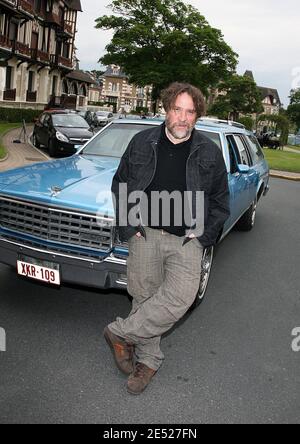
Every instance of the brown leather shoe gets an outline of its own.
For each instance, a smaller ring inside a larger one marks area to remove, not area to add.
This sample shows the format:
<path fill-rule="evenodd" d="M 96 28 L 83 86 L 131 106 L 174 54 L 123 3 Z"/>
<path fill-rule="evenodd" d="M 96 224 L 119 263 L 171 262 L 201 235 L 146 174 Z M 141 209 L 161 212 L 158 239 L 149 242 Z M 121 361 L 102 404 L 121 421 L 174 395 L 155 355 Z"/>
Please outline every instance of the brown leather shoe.
<path fill-rule="evenodd" d="M 110 331 L 108 327 L 105 327 L 104 332 L 104 336 L 113 353 L 117 367 L 124 373 L 129 376 L 134 370 L 133 356 L 134 354 L 134 348 L 133 344 L 129 344 L 122 338 L 114 334 Z"/>
<path fill-rule="evenodd" d="M 138 362 L 136 365 L 134 372 L 130 376 L 127 383 L 127 389 L 130 394 L 137 395 L 141 394 L 146 388 L 155 374 L 156 374 L 156 371 L 146 366 L 145 364 Z"/>

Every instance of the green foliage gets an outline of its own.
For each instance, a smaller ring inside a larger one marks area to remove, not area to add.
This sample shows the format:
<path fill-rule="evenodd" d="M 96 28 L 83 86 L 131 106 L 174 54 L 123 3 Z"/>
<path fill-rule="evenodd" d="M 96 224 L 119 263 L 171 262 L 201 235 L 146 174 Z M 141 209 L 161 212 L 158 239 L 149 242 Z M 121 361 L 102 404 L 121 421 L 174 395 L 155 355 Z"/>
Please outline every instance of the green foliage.
<path fill-rule="evenodd" d="M 26 109 L 12 108 L 8 108 L 0 107 L 0 122 L 5 122 L 9 123 L 22 122 L 24 119 L 26 123 L 33 123 L 35 118 L 39 117 L 41 114 L 41 110 Z"/>
<path fill-rule="evenodd" d="M 254 130 L 255 122 L 252 117 L 248 116 L 243 116 L 245 117 L 240 117 L 238 120 L 238 122 L 242 124 L 250 131 Z"/>
<path fill-rule="evenodd" d="M 2 136 L 7 132 L 12 129 L 17 128 L 21 126 L 21 124 L 13 123 L 15 124 L 7 123 L 1 124 L 0 122 L 0 159 L 4 159 L 4 158 L 6 155 L 7 154 L 5 148 L 2 143 Z"/>
<path fill-rule="evenodd" d="M 115 64 L 121 66 L 128 76 L 129 82 L 140 86 L 153 85 L 152 97 L 155 101 L 159 97 L 161 90 L 174 81 L 182 81 L 189 82 L 200 88 L 207 95 L 208 88 L 217 85 L 221 79 L 227 78 L 235 70 L 237 63 L 237 54 L 225 43 L 221 31 L 211 27 L 197 9 L 178 0 L 113 0 L 109 7 L 115 15 L 98 17 L 96 28 L 106 30 L 113 30 L 114 34 L 110 43 L 106 48 L 107 53 L 99 60 L 104 65 Z"/>
<path fill-rule="evenodd" d="M 296 129 L 296 133 L 299 131 L 300 127 L 300 88 L 298 89 L 291 90 L 290 99 L 290 104 L 287 109 L 287 114 L 291 122 L 295 125 Z"/>
<path fill-rule="evenodd" d="M 290 98 L 290 105 L 299 104 L 300 104 L 300 88 L 296 89 L 293 89 L 291 90 L 289 98 Z"/>
<path fill-rule="evenodd" d="M 238 120 L 240 114 L 258 113 L 263 111 L 260 92 L 255 82 L 251 78 L 235 74 L 223 82 L 218 87 L 219 95 L 214 103 L 209 110 L 209 114 L 216 115 L 220 118 L 224 118 L 225 116 Z"/>
<path fill-rule="evenodd" d="M 147 114 L 149 111 L 150 110 L 146 107 L 136 107 L 136 111 L 138 114 L 143 113 Z"/>

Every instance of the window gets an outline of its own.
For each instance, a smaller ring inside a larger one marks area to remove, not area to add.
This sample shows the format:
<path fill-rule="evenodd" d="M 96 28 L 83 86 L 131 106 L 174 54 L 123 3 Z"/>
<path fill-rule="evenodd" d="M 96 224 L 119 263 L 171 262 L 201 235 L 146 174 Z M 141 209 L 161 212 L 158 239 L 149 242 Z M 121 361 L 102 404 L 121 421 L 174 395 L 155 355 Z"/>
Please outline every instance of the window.
<path fill-rule="evenodd" d="M 227 142 L 228 144 L 228 148 L 230 159 L 230 172 L 231 174 L 235 174 L 238 170 L 237 165 L 241 163 L 240 155 L 236 144 L 233 136 L 231 135 L 226 137 Z"/>
<path fill-rule="evenodd" d="M 52 95 L 55 96 L 56 94 L 57 82 L 57 78 L 58 80 L 57 76 L 53 76 L 52 87 Z"/>
<path fill-rule="evenodd" d="M 9 66 L 6 69 L 6 76 L 5 89 L 8 90 L 12 89 L 12 82 L 13 68 Z"/>
<path fill-rule="evenodd" d="M 247 135 L 246 138 L 249 145 L 251 155 L 254 164 L 257 163 L 263 159 L 264 159 L 264 155 L 261 147 L 258 141 L 255 136 L 251 135 Z"/>
<path fill-rule="evenodd" d="M 28 92 L 33 92 L 34 90 L 34 73 L 33 71 L 29 71 L 28 78 Z"/>
<path fill-rule="evenodd" d="M 240 155 L 241 164 L 250 166 L 251 164 L 251 160 L 246 149 L 246 146 L 241 136 L 237 135 L 234 135 L 234 139 Z"/>
<path fill-rule="evenodd" d="M 218 146 L 221 151 L 222 149 L 222 147 L 220 137 L 218 133 L 212 132 L 207 131 L 199 130 L 201 133 L 202 134 L 208 138 Z"/>
<path fill-rule="evenodd" d="M 151 128 L 149 125 L 136 124 L 138 125 L 126 124 L 119 124 L 115 123 L 117 124 L 113 124 L 89 142 L 83 152 L 83 154 L 89 155 L 93 155 L 114 157 L 121 158 L 125 151 L 129 143 L 136 134 L 145 129 Z"/>

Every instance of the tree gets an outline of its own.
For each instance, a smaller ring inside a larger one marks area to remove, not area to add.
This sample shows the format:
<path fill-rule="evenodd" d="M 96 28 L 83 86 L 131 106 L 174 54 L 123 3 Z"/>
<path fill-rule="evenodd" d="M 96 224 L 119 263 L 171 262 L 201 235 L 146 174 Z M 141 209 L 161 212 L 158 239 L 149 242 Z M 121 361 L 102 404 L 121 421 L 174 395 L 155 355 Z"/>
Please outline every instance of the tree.
<path fill-rule="evenodd" d="M 197 9 L 178 0 L 113 0 L 109 7 L 115 15 L 98 17 L 96 28 L 107 30 L 114 30 L 113 38 L 106 48 L 107 53 L 99 60 L 104 65 L 115 64 L 121 66 L 128 76 L 129 82 L 140 86 L 153 85 L 152 100 L 157 100 L 162 89 L 174 81 L 182 81 L 189 82 L 202 89 L 203 93 L 207 96 L 209 88 L 217 85 L 221 79 L 227 78 L 235 69 L 237 64 L 237 54 L 226 44 L 220 31 L 211 27 Z"/>
<path fill-rule="evenodd" d="M 263 111 L 261 96 L 260 92 L 254 80 L 246 76 L 241 76 L 234 74 L 231 78 L 221 83 L 218 87 L 219 95 L 209 110 L 210 114 L 216 115 L 221 118 L 233 118 L 233 120 L 238 120 L 240 114 L 244 114 L 259 113 Z"/>
<path fill-rule="evenodd" d="M 290 120 L 295 124 L 296 128 L 296 133 L 299 131 L 300 127 L 300 88 L 295 90 L 291 90 L 290 100 L 290 104 L 287 109 L 287 113 L 289 117 Z"/>

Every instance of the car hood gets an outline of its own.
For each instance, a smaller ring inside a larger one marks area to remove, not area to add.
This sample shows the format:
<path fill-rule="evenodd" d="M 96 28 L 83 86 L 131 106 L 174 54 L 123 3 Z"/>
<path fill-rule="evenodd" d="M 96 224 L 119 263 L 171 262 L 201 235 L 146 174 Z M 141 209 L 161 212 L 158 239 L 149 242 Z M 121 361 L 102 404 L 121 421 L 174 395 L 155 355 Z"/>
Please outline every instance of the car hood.
<path fill-rule="evenodd" d="M 119 159 L 111 157 L 104 157 L 75 155 L 71 157 L 49 162 L 40 163 L 9 171 L 0 174 L 0 195 L 15 198 L 29 200 L 49 205 L 63 207 L 106 215 L 113 218 L 114 213 L 111 192 L 111 185 L 113 177 L 119 164 Z"/>
<path fill-rule="evenodd" d="M 56 130 L 62 133 L 68 137 L 69 138 L 80 138 L 88 139 L 92 137 L 93 135 L 93 131 L 88 128 L 83 128 L 65 127 L 55 127 Z"/>

